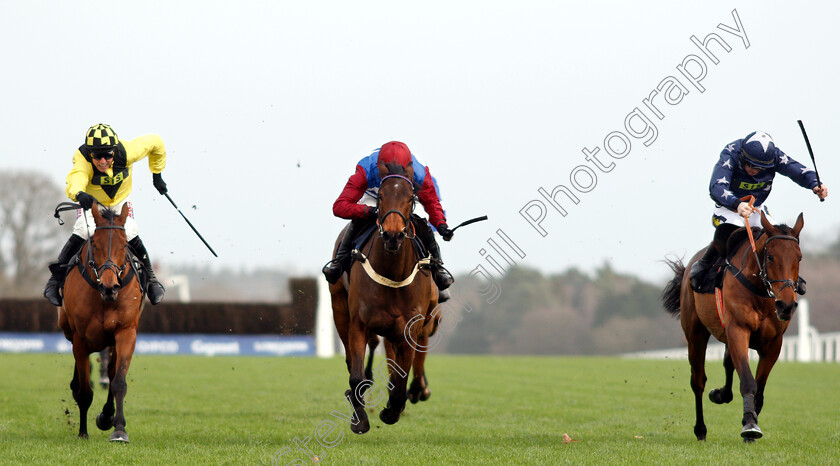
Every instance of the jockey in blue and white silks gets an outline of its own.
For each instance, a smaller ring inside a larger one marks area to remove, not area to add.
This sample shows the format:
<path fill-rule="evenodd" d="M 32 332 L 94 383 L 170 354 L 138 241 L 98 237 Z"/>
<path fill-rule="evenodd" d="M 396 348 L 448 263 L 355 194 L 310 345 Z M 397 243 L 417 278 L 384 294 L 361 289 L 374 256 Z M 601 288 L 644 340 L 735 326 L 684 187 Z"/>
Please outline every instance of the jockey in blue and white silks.
<path fill-rule="evenodd" d="M 768 219 L 773 221 L 765 202 L 771 192 L 775 176 L 779 173 L 789 178 L 799 185 L 812 191 L 822 199 L 827 198 L 828 191 L 826 185 L 818 183 L 814 170 L 805 166 L 790 157 L 777 147 L 768 133 L 756 131 L 725 146 L 714 168 L 709 186 L 709 195 L 716 203 L 711 222 L 716 229 L 714 239 L 703 256 L 691 269 L 692 287 L 697 290 L 703 277 L 718 257 L 722 257 L 726 251 L 726 242 L 730 234 L 736 229 L 745 226 L 744 218 L 749 218 L 751 227 L 760 225 L 760 211 L 764 212 Z M 752 207 L 741 199 L 749 195 L 755 196 L 755 201 Z"/>

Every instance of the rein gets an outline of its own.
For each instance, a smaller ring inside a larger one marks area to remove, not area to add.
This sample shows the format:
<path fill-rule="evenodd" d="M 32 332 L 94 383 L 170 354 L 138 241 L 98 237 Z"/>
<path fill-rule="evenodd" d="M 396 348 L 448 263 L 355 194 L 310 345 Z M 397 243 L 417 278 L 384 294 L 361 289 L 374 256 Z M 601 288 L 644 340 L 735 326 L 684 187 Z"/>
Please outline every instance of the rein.
<path fill-rule="evenodd" d="M 749 222 L 748 217 L 744 217 L 744 220 L 750 242 L 752 252 L 759 270 L 758 276 L 764 286 L 764 290 L 760 290 L 747 278 L 743 272 L 727 260 L 726 267 L 741 284 L 754 294 L 766 298 L 776 298 L 776 294 L 772 289 L 772 283 L 784 283 L 779 292 L 789 287 L 796 289 L 796 283 L 790 279 L 769 279 L 766 266 L 767 256 L 767 245 L 774 240 L 789 240 L 794 241 L 799 245 L 799 239 L 789 235 L 779 235 L 771 236 L 766 240 L 762 249 L 762 259 L 759 259 L 758 253 L 755 242 Z M 748 202 L 751 208 L 755 199 L 751 195 L 741 199 Z M 741 263 L 744 264 L 749 250 L 745 250 Z"/>
<path fill-rule="evenodd" d="M 360 262 L 363 268 L 367 274 L 372 280 L 381 285 L 392 288 L 401 288 L 413 283 L 418 272 L 422 269 L 430 267 L 431 261 L 431 256 L 420 258 L 415 264 L 412 271 L 408 277 L 400 281 L 395 281 L 376 272 L 365 254 L 358 250 L 353 252 L 354 259 Z M 383 214 L 379 214 L 377 218 L 377 226 L 380 239 L 384 235 L 383 224 L 388 215 L 394 214 L 398 215 L 403 221 L 405 226 L 402 231 L 405 235 L 405 239 L 410 241 L 417 237 L 413 225 L 409 219 L 415 207 L 417 198 L 415 192 L 413 182 L 405 176 L 393 174 L 395 175 L 388 175 L 382 178 L 383 183 L 387 178 L 397 178 L 408 182 L 412 190 L 412 206 L 408 218 L 400 210 L 392 209 Z M 368 249 L 368 254 L 370 254 L 372 249 L 374 240 L 371 240 Z M 379 211 L 380 196 L 377 196 L 377 211 Z"/>

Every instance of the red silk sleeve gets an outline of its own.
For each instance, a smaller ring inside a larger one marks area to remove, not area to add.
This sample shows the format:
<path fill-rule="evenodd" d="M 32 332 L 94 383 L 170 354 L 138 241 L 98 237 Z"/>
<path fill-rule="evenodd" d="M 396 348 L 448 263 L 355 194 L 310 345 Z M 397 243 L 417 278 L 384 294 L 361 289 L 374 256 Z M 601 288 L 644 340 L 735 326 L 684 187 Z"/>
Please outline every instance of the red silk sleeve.
<path fill-rule="evenodd" d="M 418 194 L 420 202 L 429 216 L 430 223 L 434 226 L 447 222 L 431 175 L 427 166 L 425 172 L 424 182 Z"/>
<path fill-rule="evenodd" d="M 345 219 L 365 218 L 365 211 L 367 206 L 358 203 L 367 188 L 367 176 L 365 170 L 361 165 L 356 165 L 356 171 L 348 180 L 343 190 L 333 205 L 333 212 L 335 216 Z"/>

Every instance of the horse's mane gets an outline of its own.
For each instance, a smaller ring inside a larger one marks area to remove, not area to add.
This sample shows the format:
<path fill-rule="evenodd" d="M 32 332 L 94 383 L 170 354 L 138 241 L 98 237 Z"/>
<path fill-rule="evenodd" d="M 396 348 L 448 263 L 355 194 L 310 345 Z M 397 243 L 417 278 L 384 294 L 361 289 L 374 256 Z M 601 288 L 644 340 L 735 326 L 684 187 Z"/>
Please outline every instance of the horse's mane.
<path fill-rule="evenodd" d="M 113 221 L 117 218 L 118 214 L 113 210 L 109 209 L 105 209 L 101 211 L 103 218 L 104 218 L 109 221 Z"/>
<path fill-rule="evenodd" d="M 791 227 L 786 224 L 782 223 L 783 224 L 773 225 L 776 229 L 780 230 L 783 235 L 789 235 L 792 231 L 792 227 Z"/>

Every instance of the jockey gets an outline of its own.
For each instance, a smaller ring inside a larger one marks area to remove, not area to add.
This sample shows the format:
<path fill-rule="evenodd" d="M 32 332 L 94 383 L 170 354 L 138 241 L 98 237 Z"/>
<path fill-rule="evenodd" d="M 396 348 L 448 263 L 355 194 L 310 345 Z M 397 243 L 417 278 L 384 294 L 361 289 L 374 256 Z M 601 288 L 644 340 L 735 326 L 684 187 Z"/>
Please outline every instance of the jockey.
<path fill-rule="evenodd" d="M 714 168 L 709 188 L 711 197 L 717 204 L 712 216 L 712 222 L 716 229 L 713 240 L 700 260 L 692 266 L 690 274 L 692 289 L 699 290 L 705 276 L 718 257 L 725 257 L 727 240 L 733 231 L 744 226 L 743 218 L 749 217 L 750 225 L 760 225 L 760 210 L 772 222 L 768 209 L 764 202 L 770 194 L 774 178 L 777 172 L 789 178 L 802 187 L 812 190 L 821 199 L 825 199 L 829 193 L 827 187 L 817 181 L 815 171 L 794 160 L 776 147 L 770 135 L 761 131 L 756 131 L 727 145 L 721 153 L 720 158 Z M 753 207 L 740 199 L 751 194 L 756 198 Z M 800 294 L 804 294 L 804 280 L 800 279 L 796 290 Z"/>
<path fill-rule="evenodd" d="M 349 265 L 348 260 L 352 243 L 357 234 L 361 233 L 365 227 L 377 219 L 376 202 L 381 181 L 378 163 L 397 163 L 404 167 L 413 166 L 413 180 L 419 188 L 416 195 L 429 217 L 429 221 L 416 215 L 411 216 L 417 234 L 432 257 L 432 268 L 435 282 L 441 291 L 447 289 L 455 280 L 443 266 L 440 250 L 429 222 L 445 240 L 449 241 L 453 235 L 446 222 L 445 214 L 441 205 L 436 181 L 430 173 L 428 167 L 421 164 L 404 143 L 393 141 L 383 145 L 364 158 L 357 164 L 355 173 L 350 177 L 338 199 L 334 202 L 333 209 L 334 215 L 351 221 L 338 247 L 335 258 L 324 266 L 323 272 L 329 283 L 336 283 Z"/>
<path fill-rule="evenodd" d="M 129 196 L 132 185 L 132 165 L 148 156 L 154 186 L 161 195 L 167 192 L 166 183 L 162 180 L 161 173 L 165 166 L 166 152 L 162 139 L 157 135 L 145 135 L 129 141 L 120 141 L 110 125 L 98 124 L 88 128 L 84 144 L 73 155 L 73 166 L 66 179 L 66 196 L 81 205 L 73 233 L 59 254 L 57 262 L 50 264 L 49 268 L 52 274 L 47 283 L 44 295 L 53 305 L 60 306 L 62 301 L 59 289 L 63 284 L 66 273 L 66 266 L 85 241 L 92 235 L 95 224 L 91 210 L 94 201 L 99 203 L 100 210 L 110 209 L 119 212 L 124 204 L 128 204 L 130 213 L 124 225 L 129 247 L 143 263 L 149 278 L 147 293 L 150 301 L 153 305 L 161 302 L 165 290 L 156 277 L 146 249 L 138 235 L 138 230 Z"/>

